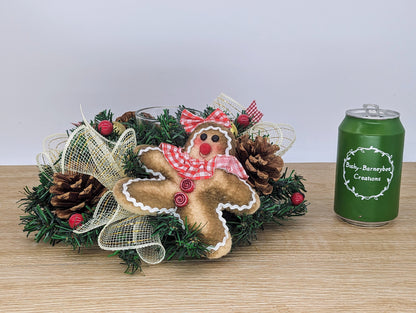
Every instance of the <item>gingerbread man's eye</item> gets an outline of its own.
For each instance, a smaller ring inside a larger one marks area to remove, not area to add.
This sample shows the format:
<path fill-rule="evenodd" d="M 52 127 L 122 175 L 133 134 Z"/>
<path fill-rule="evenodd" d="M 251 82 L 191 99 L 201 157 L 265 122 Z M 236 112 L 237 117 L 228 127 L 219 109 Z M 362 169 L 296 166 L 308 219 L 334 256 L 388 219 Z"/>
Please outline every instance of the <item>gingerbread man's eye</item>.
<path fill-rule="evenodd" d="M 200 135 L 201 140 L 204 141 L 207 139 L 207 134 L 203 133 Z"/>
<path fill-rule="evenodd" d="M 219 136 L 217 135 L 213 135 L 211 139 L 212 139 L 213 142 L 218 142 L 219 140 Z"/>

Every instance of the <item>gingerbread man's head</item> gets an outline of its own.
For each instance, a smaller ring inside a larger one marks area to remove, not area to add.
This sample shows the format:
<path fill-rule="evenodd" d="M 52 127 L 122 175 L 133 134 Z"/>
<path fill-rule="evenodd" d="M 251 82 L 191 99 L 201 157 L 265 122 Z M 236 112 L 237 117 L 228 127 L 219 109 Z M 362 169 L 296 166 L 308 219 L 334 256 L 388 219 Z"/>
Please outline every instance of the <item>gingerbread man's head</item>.
<path fill-rule="evenodd" d="M 233 134 L 230 130 L 231 123 L 224 113 L 218 109 L 205 119 L 196 116 L 186 110 L 182 113 L 181 122 L 185 129 L 190 135 L 184 147 L 186 152 L 193 158 L 208 161 L 218 155 L 235 155 L 235 138 Z"/>
<path fill-rule="evenodd" d="M 217 155 L 235 155 L 235 137 L 228 128 L 213 122 L 205 122 L 196 127 L 194 131 L 190 135 L 185 145 L 185 150 L 192 158 L 209 161 L 210 160 Z"/>

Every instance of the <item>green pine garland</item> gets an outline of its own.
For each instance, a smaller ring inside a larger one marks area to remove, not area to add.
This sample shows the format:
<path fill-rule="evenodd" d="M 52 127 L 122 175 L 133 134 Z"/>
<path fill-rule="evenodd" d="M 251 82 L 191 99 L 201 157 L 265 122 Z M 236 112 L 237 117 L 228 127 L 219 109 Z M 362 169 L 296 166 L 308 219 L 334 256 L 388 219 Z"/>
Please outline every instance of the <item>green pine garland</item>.
<path fill-rule="evenodd" d="M 61 220 L 53 213 L 54 209 L 50 203 L 52 196 L 49 191 L 52 181 L 46 171 L 39 173 L 39 185 L 31 188 L 25 186 L 24 190 L 25 196 L 19 201 L 24 213 L 20 218 L 23 230 L 28 236 L 33 233 L 35 242 L 43 241 L 53 245 L 61 242 L 71 245 L 75 250 L 95 245 L 102 227 L 83 234 L 74 234 L 67 221 Z M 304 215 L 307 210 L 306 200 L 296 206 L 291 203 L 291 195 L 296 192 L 305 193 L 305 188 L 302 182 L 304 178 L 292 171 L 288 174 L 286 169 L 279 180 L 269 182 L 274 186 L 271 195 L 265 196 L 260 196 L 261 206 L 259 210 L 253 214 L 237 216 L 227 211 L 223 211 L 223 215 L 226 220 L 233 238 L 233 247 L 250 244 L 255 239 L 258 231 L 264 229 L 265 224 L 272 223 L 278 223 L 282 220 L 294 216 Z M 200 231 L 201 225 L 189 225 L 185 219 L 183 227 L 179 220 L 171 215 L 163 214 L 150 217 L 150 221 L 154 229 L 154 234 L 158 234 L 166 251 L 166 260 L 193 258 L 201 258 L 207 254 L 207 245 L 200 241 L 198 235 Z M 159 124 L 137 123 L 135 117 L 123 123 L 127 128 L 133 128 L 136 133 L 137 144 L 158 145 L 163 142 L 169 143 L 177 146 L 183 146 L 188 136 L 179 122 L 181 112 L 186 107 L 181 107 L 173 116 L 167 109 L 157 119 Z M 144 178 L 149 176 L 142 167 L 137 156 L 131 151 L 124 156 L 124 169 L 127 176 Z M 117 255 L 126 266 L 126 273 L 133 273 L 141 269 L 141 260 L 135 250 L 119 250 L 109 256 Z M 90 123 L 97 130 L 98 123 L 103 120 L 113 121 L 113 113 L 108 109 L 96 115 Z M 87 212 L 82 214 L 85 222 L 91 218 L 95 208 L 89 208 Z M 207 116 L 214 110 L 208 106 L 202 113 L 203 118 Z M 119 134 L 114 132 L 106 138 L 115 141 L 119 138 Z M 67 132 L 72 132 L 74 128 Z"/>

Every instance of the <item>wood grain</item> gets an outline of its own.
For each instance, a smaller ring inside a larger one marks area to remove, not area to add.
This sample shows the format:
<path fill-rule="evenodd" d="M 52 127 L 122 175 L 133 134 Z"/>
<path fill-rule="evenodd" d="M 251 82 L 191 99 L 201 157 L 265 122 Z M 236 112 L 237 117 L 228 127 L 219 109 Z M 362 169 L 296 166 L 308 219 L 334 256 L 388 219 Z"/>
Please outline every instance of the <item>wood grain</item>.
<path fill-rule="evenodd" d="M 78 253 L 68 246 L 60 245 L 53 247 L 44 243 L 36 244 L 31 236 L 27 239 L 19 222 L 19 215 L 23 214 L 16 203 L 25 185 L 38 185 L 37 172 L 35 166 L 0 166 L 0 241 L 0 312 L 69 312 L 73 311 L 102 312 L 306 312 L 330 311 L 353 312 L 414 312 L 416 308 L 416 226 L 415 192 L 416 163 L 405 163 L 403 169 L 400 209 L 399 217 L 393 222 L 380 228 L 361 228 L 339 221 L 332 211 L 335 164 L 329 163 L 294 164 L 286 165 L 306 177 L 307 199 L 310 204 L 307 215 L 286 221 L 281 225 L 268 225 L 251 246 L 238 248 L 224 258 L 215 261 L 199 260 L 165 262 L 155 266 L 143 265 L 144 274 L 127 275 L 123 273 L 124 267 L 117 257 L 106 257 L 110 254 L 96 247 L 85 249 Z"/>

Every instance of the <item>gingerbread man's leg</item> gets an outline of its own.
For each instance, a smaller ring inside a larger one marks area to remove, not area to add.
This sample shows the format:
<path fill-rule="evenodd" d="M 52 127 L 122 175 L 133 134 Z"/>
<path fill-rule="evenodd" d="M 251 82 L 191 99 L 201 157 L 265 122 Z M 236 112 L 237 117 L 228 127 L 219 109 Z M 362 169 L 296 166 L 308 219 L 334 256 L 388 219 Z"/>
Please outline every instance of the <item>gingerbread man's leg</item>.
<path fill-rule="evenodd" d="M 215 248 L 206 256 L 209 258 L 220 258 L 230 251 L 232 242 L 230 234 L 223 218 L 221 210 L 226 209 L 238 214 L 252 214 L 260 207 L 260 201 L 258 195 L 243 181 L 234 175 L 217 169 L 213 177 L 209 179 L 196 181 L 195 191 L 190 194 L 189 205 L 179 210 L 182 219 L 187 218 L 188 224 L 202 227 L 200 235 L 201 240 Z"/>
<path fill-rule="evenodd" d="M 194 192 L 189 195 L 189 205 L 181 208 L 178 211 L 183 221 L 186 219 L 188 225 L 192 227 L 200 227 L 199 239 L 210 246 L 210 251 L 207 256 L 209 258 L 220 258 L 229 252 L 232 244 L 231 235 L 221 219 L 222 215 L 220 208 L 217 210 L 218 205 L 213 206 L 212 203 L 202 200 L 198 193 Z"/>

